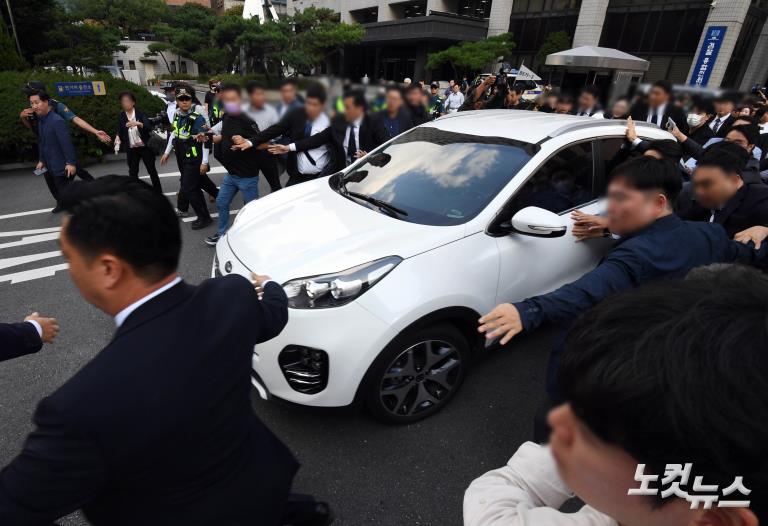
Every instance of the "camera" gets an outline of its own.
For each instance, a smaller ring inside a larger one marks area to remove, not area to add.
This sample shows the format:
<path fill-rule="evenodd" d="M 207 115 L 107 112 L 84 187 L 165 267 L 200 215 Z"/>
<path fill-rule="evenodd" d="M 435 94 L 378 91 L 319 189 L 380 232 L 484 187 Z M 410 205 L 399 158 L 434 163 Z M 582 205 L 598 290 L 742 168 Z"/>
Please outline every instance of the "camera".
<path fill-rule="evenodd" d="M 499 71 L 496 76 L 495 86 L 498 88 L 508 88 L 508 75 L 512 68 L 510 65 L 511 64 L 501 61 Z"/>
<path fill-rule="evenodd" d="M 759 85 L 754 85 L 751 90 L 751 93 L 754 94 L 762 93 L 764 96 L 766 93 L 766 87 L 764 86 L 760 87 Z"/>
<path fill-rule="evenodd" d="M 154 116 L 147 118 L 153 128 L 160 127 L 164 127 L 165 122 L 167 118 L 167 116 L 164 112 L 160 112 Z"/>

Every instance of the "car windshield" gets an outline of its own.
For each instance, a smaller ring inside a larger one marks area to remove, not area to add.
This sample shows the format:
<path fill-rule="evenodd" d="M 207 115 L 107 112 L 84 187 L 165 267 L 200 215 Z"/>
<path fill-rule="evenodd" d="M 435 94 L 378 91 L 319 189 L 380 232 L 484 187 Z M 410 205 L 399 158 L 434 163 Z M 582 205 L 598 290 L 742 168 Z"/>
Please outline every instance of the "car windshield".
<path fill-rule="evenodd" d="M 343 195 L 374 209 L 402 220 L 427 225 L 442 226 L 462 224 L 476 216 L 518 172 L 534 154 L 537 147 L 531 144 L 502 138 L 477 136 L 445 131 L 430 127 L 420 127 L 409 132 L 372 154 L 362 163 L 344 175 L 340 174 L 331 179 L 331 184 Z"/>

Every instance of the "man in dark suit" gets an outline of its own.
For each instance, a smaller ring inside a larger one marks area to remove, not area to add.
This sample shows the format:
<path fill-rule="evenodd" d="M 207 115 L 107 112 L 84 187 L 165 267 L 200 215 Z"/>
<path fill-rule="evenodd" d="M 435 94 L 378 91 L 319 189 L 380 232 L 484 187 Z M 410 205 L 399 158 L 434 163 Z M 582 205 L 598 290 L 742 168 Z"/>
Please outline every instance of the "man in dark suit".
<path fill-rule="evenodd" d="M 304 105 L 288 112 L 275 124 L 266 129 L 261 131 L 249 140 L 235 138 L 236 145 L 232 148 L 243 150 L 253 147 L 265 150 L 272 146 L 267 142 L 282 136 L 290 136 L 293 142 L 318 134 L 330 126 L 330 121 L 323 111 L 327 96 L 324 87 L 318 83 L 308 87 Z M 328 146 L 323 145 L 313 149 L 298 152 L 290 148 L 287 158 L 287 171 L 290 176 L 286 186 L 302 183 L 333 172 Z"/>
<path fill-rule="evenodd" d="M 647 104 L 637 105 L 632 109 L 631 114 L 634 120 L 649 122 L 655 124 L 662 129 L 667 129 L 667 120 L 671 118 L 682 132 L 686 134 L 688 133 L 687 117 L 684 111 L 674 105 L 672 97 L 672 86 L 667 80 L 659 80 L 654 83 L 649 91 Z"/>
<path fill-rule="evenodd" d="M 250 399 L 250 366 L 254 346 L 277 335 L 287 322 L 287 299 L 281 287 L 262 276 L 254 276 L 256 286 L 241 276 L 231 275 L 194 286 L 183 282 L 177 273 L 182 234 L 170 203 L 149 186 L 124 177 L 108 176 L 73 188 L 63 204 L 70 214 L 63 222 L 60 243 L 74 282 L 85 299 L 114 318 L 118 330 L 110 343 L 75 376 L 39 404 L 34 419 L 37 429 L 30 434 L 20 455 L 0 473 L 0 525 L 43 525 L 80 508 L 93 526 L 164 525 L 279 525 L 297 464 L 290 452 L 254 414 Z"/>
<path fill-rule="evenodd" d="M 55 318 L 45 318 L 34 312 L 25 318 L 23 322 L 10 324 L 0 323 L 0 361 L 8 360 L 28 354 L 35 353 L 41 349 L 43 343 L 52 343 L 59 331 L 59 324 Z"/>
<path fill-rule="evenodd" d="M 680 216 L 686 219 L 696 221 L 708 221 L 722 225 L 731 239 L 736 234 L 753 226 L 768 226 L 768 186 L 760 182 L 748 184 L 743 181 L 741 175 L 750 156 L 742 147 L 732 142 L 724 141 L 708 147 L 699 159 L 692 179 L 695 202 Z"/>
<path fill-rule="evenodd" d="M 578 108 L 575 115 L 581 116 L 594 117 L 592 116 L 603 117 L 603 111 L 600 105 L 600 92 L 597 86 L 591 85 L 583 88 L 580 93 L 578 100 Z"/>
<path fill-rule="evenodd" d="M 52 183 L 49 188 L 58 203 L 62 191 L 71 181 L 77 173 L 77 161 L 75 149 L 69 135 L 69 130 L 65 120 L 51 109 L 49 94 L 42 91 L 32 91 L 29 96 L 30 104 L 37 119 L 39 161 L 37 165 L 38 170 L 45 170 L 51 175 L 50 179 Z M 60 211 L 59 204 L 51 211 L 55 213 Z"/>
<path fill-rule="evenodd" d="M 317 134 L 307 138 L 301 139 L 293 143 L 293 149 L 298 152 L 310 150 L 326 144 L 331 148 L 333 172 L 341 170 L 388 140 L 387 135 L 380 122 L 370 116 L 366 112 L 366 100 L 363 92 L 359 91 L 347 92 L 343 97 L 344 113 L 335 115 L 330 127 Z M 291 151 L 291 145 L 273 145 L 268 150 L 274 154 L 283 154 Z"/>
<path fill-rule="evenodd" d="M 373 116 L 378 121 L 385 131 L 388 140 L 414 127 L 413 119 L 410 110 L 406 107 L 401 89 L 396 86 L 389 86 L 386 90 L 386 108 Z"/>
<path fill-rule="evenodd" d="M 730 93 L 724 93 L 714 98 L 715 115 L 710 120 L 708 125 L 716 137 L 724 138 L 732 126 L 735 119 L 733 114 L 739 99 L 738 94 Z"/>
<path fill-rule="evenodd" d="M 567 327 L 580 315 L 611 294 L 658 280 L 682 278 L 694 267 L 716 263 L 736 262 L 763 264 L 767 256 L 766 244 L 757 252 L 754 247 L 729 240 L 722 226 L 716 224 L 684 221 L 673 213 L 672 204 L 681 190 L 682 182 L 676 167 L 669 161 L 642 156 L 618 166 L 612 173 L 608 189 L 607 217 L 609 230 L 620 237 L 619 243 L 605 257 L 597 267 L 580 278 L 551 292 L 512 303 L 501 304 L 480 319 L 480 330 L 490 340 L 498 338 L 503 346 L 523 330 L 531 332 L 546 322 L 564 323 Z M 544 418 L 549 409 L 560 402 L 560 394 L 557 389 L 557 373 L 562 346 L 560 342 L 551 352 L 547 373 L 547 399 L 536 421 L 536 440 L 546 440 L 547 434 Z"/>

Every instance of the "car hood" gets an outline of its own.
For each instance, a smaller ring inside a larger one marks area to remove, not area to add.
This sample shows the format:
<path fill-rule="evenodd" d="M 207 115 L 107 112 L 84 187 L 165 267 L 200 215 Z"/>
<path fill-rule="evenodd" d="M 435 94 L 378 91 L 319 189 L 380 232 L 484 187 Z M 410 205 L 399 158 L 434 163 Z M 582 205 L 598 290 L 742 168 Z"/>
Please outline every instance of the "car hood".
<path fill-rule="evenodd" d="M 280 282 L 302 277 L 341 271 L 380 258 L 393 255 L 408 258 L 464 237 L 465 226 L 430 226 L 411 223 L 394 218 L 343 197 L 330 188 L 327 177 L 286 188 L 249 204 L 239 213 L 236 223 L 224 238 L 237 259 L 251 271 L 268 275 Z"/>

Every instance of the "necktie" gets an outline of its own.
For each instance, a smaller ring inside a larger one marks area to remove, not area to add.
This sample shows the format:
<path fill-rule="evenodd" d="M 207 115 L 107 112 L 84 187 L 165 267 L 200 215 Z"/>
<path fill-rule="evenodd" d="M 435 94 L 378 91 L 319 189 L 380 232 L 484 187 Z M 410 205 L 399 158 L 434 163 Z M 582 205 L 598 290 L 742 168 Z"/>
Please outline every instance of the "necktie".
<path fill-rule="evenodd" d="M 353 124 L 349 126 L 349 136 L 347 148 L 347 154 L 348 164 L 353 163 L 355 159 L 355 155 L 357 148 L 355 137 L 355 128 L 357 127 Z"/>
<path fill-rule="evenodd" d="M 718 131 L 721 124 L 721 119 L 718 117 L 714 122 L 713 128 L 712 128 L 715 133 Z"/>
<path fill-rule="evenodd" d="M 304 136 L 306 137 L 310 137 L 312 128 L 312 123 L 308 121 L 307 122 L 305 125 L 304 132 Z"/>
<path fill-rule="evenodd" d="M 650 122 L 654 124 L 656 124 L 656 111 L 655 109 L 651 109 L 650 114 Z"/>

